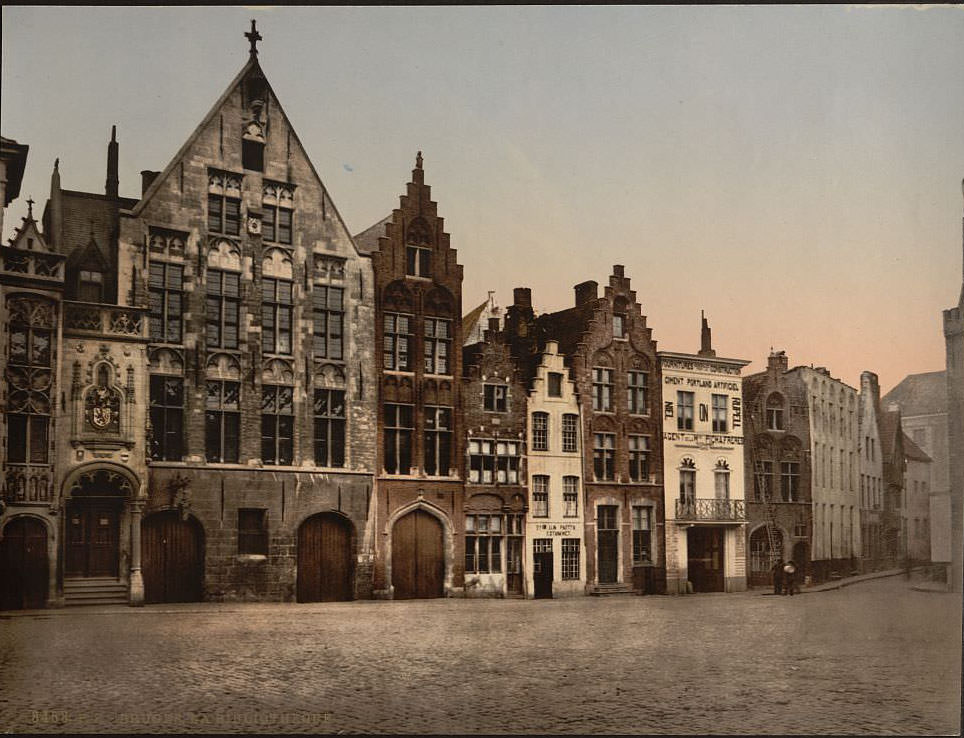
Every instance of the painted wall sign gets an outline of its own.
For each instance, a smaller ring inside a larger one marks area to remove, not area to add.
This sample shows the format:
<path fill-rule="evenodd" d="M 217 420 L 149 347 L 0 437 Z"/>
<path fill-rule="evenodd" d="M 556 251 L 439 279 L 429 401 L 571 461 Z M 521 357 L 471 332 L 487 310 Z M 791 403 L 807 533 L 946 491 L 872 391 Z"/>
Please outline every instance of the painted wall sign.
<path fill-rule="evenodd" d="M 578 537 L 577 528 L 577 524 L 573 523 L 536 523 L 534 526 L 535 534 L 543 537 L 547 536 L 574 537 Z"/>
<path fill-rule="evenodd" d="M 743 436 L 737 436 L 687 432 L 670 432 L 668 431 L 663 433 L 664 440 L 671 441 L 705 444 L 712 446 L 717 445 L 742 445 L 744 441 Z"/>

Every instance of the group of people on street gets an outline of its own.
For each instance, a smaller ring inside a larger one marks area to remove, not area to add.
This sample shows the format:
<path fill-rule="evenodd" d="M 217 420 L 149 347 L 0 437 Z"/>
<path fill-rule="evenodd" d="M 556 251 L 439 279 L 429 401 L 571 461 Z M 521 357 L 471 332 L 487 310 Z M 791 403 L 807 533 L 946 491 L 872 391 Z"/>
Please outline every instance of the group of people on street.
<path fill-rule="evenodd" d="M 796 584 L 796 566 L 792 559 L 785 562 L 781 560 L 777 561 L 772 568 L 773 574 L 773 578 L 774 594 L 791 595 L 798 591 Z"/>

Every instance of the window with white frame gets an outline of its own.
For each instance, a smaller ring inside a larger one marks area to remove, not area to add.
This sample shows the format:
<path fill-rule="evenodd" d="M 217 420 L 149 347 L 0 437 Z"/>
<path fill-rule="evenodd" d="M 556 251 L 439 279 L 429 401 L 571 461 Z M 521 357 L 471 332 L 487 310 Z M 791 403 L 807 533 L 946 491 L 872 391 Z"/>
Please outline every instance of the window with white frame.
<path fill-rule="evenodd" d="M 575 414 L 566 414 L 562 415 L 562 448 L 563 452 L 577 452 L 578 430 L 578 416 Z"/>
<path fill-rule="evenodd" d="M 562 555 L 561 566 L 561 575 L 563 580 L 578 580 L 580 576 L 580 539 L 576 538 L 562 538 L 561 555 Z"/>
<path fill-rule="evenodd" d="M 679 485 L 680 499 L 685 502 L 693 502 L 695 499 L 695 491 L 696 471 L 694 459 L 688 458 L 684 458 L 681 462 L 679 473 Z"/>
<path fill-rule="evenodd" d="M 425 442 L 424 469 L 426 474 L 430 476 L 447 476 L 450 472 L 453 430 L 452 421 L 452 407 L 425 406 Z"/>
<path fill-rule="evenodd" d="M 784 401 L 781 395 L 777 393 L 773 393 L 766 399 L 766 408 L 767 428 L 770 430 L 784 430 L 785 426 L 784 421 Z"/>
<path fill-rule="evenodd" d="M 547 413 L 541 412 L 534 412 L 532 415 L 532 441 L 533 451 L 549 451 L 549 417 Z"/>
<path fill-rule="evenodd" d="M 549 513 L 549 475 L 534 475 L 532 478 L 533 485 L 532 490 L 532 517 L 548 517 Z"/>
<path fill-rule="evenodd" d="M 478 515 L 467 515 L 465 521 L 465 573 L 502 573 L 502 515 Z"/>
<path fill-rule="evenodd" d="M 579 511 L 578 495 L 579 477 L 567 475 L 563 477 L 563 500 L 564 508 L 563 517 L 578 517 Z"/>
<path fill-rule="evenodd" d="M 424 322 L 425 335 L 424 340 L 424 352 L 425 372 L 429 374 L 447 375 L 451 373 L 450 359 L 451 349 L 451 321 L 446 319 L 426 318 Z"/>
<path fill-rule="evenodd" d="M 412 371 L 411 354 L 411 345 L 412 337 L 411 326 L 412 318 L 408 315 L 392 313 L 385 313 L 383 327 L 383 367 L 388 370 L 407 371 Z"/>
<path fill-rule="evenodd" d="M 501 440 L 473 438 L 469 440 L 469 481 L 475 483 L 490 484 L 496 482 L 506 484 L 518 484 L 521 455 L 521 442 Z"/>

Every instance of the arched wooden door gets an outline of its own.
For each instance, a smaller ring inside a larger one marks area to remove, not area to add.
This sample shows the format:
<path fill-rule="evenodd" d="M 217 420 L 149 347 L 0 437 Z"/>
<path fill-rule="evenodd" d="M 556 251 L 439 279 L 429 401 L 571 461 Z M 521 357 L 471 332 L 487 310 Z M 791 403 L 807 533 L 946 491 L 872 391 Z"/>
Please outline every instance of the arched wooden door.
<path fill-rule="evenodd" d="M 298 531 L 297 570 L 297 602 L 346 601 L 353 599 L 353 564 L 350 522 L 341 516 L 333 513 L 324 513 L 312 517 L 303 522 Z"/>
<path fill-rule="evenodd" d="M 167 511 L 149 515 L 143 520 L 141 529 L 142 569 L 146 603 L 185 602 L 201 602 L 203 595 L 204 557 L 204 535 L 202 527 L 194 518 L 182 519 L 177 511 Z"/>
<path fill-rule="evenodd" d="M 425 511 L 417 510 L 404 516 L 395 523 L 392 536 L 392 581 L 395 599 L 435 598 L 444 596 L 444 566 L 442 525 L 439 520 Z"/>
<path fill-rule="evenodd" d="M 45 607 L 48 588 L 48 562 L 46 526 L 40 521 L 27 517 L 19 517 L 8 522 L 3 531 L 3 538 L 0 542 L 0 610 L 41 608 Z"/>

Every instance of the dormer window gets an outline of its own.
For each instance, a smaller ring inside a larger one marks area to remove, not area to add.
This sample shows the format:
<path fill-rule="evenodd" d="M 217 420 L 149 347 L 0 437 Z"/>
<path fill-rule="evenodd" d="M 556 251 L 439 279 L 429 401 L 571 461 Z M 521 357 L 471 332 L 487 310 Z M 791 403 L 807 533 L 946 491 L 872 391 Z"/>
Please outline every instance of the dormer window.
<path fill-rule="evenodd" d="M 78 299 L 83 302 L 88 302 L 99 303 L 103 301 L 103 273 L 96 271 L 80 270 L 78 277 L 78 287 L 77 291 Z"/>

